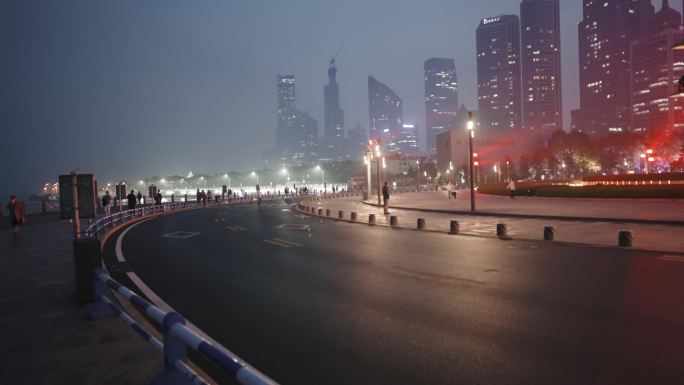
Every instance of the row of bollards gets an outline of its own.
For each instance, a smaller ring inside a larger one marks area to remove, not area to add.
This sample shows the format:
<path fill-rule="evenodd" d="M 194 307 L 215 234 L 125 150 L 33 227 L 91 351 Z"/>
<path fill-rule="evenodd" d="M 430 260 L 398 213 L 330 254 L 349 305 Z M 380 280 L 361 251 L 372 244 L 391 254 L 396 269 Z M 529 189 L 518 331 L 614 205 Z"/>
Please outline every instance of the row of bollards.
<path fill-rule="evenodd" d="M 624 230 L 618 232 L 618 247 L 632 247 L 634 238 L 632 231 Z M 555 241 L 557 234 L 557 229 L 553 226 L 545 226 L 543 230 L 543 241 Z M 496 235 L 501 239 L 509 239 L 508 228 L 505 223 L 496 223 Z M 324 209 L 320 208 L 304 206 L 299 207 L 305 212 L 320 216 L 324 215 Z M 449 234 L 455 235 L 460 233 L 460 223 L 456 220 L 450 220 Z M 425 218 L 417 218 L 416 225 L 416 229 L 425 231 L 427 222 Z M 399 219 L 397 215 L 390 215 L 390 226 L 395 227 L 399 227 Z M 372 226 L 377 224 L 376 214 L 369 214 L 368 219 L 368 225 Z M 358 212 L 351 212 L 350 219 L 354 222 L 358 221 Z M 338 210 L 338 219 L 344 219 L 344 210 Z M 331 217 L 331 209 L 325 209 L 325 217 Z"/>

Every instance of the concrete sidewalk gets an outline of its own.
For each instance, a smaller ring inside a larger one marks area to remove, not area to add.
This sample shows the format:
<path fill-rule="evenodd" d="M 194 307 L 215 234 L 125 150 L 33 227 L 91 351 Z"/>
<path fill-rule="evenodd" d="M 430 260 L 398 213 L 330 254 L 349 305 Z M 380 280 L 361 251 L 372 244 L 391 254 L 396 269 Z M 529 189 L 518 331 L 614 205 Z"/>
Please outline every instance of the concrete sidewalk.
<path fill-rule="evenodd" d="M 13 240 L 9 230 L 0 230 L 0 384 L 27 385 L 50 384 L 96 384 L 137 385 L 149 383 L 154 375 L 163 369 L 162 355 L 149 346 L 121 320 L 117 318 L 94 321 L 89 320 L 85 306 L 79 306 L 74 297 L 73 260 L 70 225 L 62 220 L 22 227 L 18 240 Z"/>
<path fill-rule="evenodd" d="M 620 199 L 553 198 L 535 197 L 517 197 L 513 199 L 508 197 L 476 194 L 476 207 L 478 212 L 500 216 L 523 217 L 527 216 L 554 219 L 568 218 L 573 219 L 589 219 L 640 222 L 663 222 L 659 224 L 679 224 L 684 225 L 684 200 Z M 457 200 L 450 200 L 445 192 L 399 193 L 392 194 L 390 203 L 392 207 L 408 209 L 430 210 L 440 212 L 450 211 L 456 213 L 467 214 L 470 210 L 470 191 L 460 190 L 457 194 Z M 377 199 L 369 199 L 369 203 L 377 203 Z"/>
<path fill-rule="evenodd" d="M 461 234 L 479 236 L 496 237 L 496 223 L 506 223 L 509 236 L 515 239 L 542 240 L 544 226 L 554 226 L 557 231 L 556 240 L 561 242 L 608 247 L 616 247 L 618 242 L 618 232 L 622 230 L 631 230 L 634 234 L 634 248 L 667 253 L 684 253 L 684 240 L 682 227 L 678 226 L 625 223 L 539 219 L 526 219 L 502 217 L 461 215 L 394 209 L 389 210 L 391 215 L 397 215 L 400 227 L 416 229 L 417 218 L 424 218 L 427 225 L 425 229 L 447 233 L 452 219 L 459 221 Z M 338 210 L 343 210 L 345 219 L 349 220 L 351 212 L 358 213 L 358 223 L 368 223 L 368 214 L 376 214 L 376 220 L 379 225 L 389 225 L 389 216 L 383 215 L 382 208 L 362 203 L 358 197 L 337 199 L 311 200 L 302 201 L 302 205 L 325 209 L 331 209 L 331 218 L 338 218 Z M 395 194 L 392 198 L 397 200 L 412 194 Z"/>

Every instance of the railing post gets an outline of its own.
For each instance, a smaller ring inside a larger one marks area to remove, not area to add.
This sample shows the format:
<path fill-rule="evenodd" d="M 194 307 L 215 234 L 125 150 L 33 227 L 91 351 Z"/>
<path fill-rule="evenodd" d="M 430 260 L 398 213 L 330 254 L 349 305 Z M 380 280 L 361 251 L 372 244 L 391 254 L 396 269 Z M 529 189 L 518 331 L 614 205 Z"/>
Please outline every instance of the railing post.
<path fill-rule="evenodd" d="M 107 285 L 99 279 L 99 275 L 106 272 L 102 267 L 97 267 L 93 273 L 95 302 L 88 306 L 88 312 L 91 319 L 95 320 L 114 317 L 115 313 L 104 303 L 100 300 L 101 296 L 106 295 L 108 291 Z"/>
<path fill-rule="evenodd" d="M 176 312 L 170 312 L 164 317 L 162 327 L 164 338 L 163 344 L 164 346 L 164 371 L 158 374 L 151 383 L 151 385 L 191 385 L 191 382 L 179 373 L 175 367 L 175 362 L 178 361 L 185 363 L 187 362 L 187 348 L 185 344 L 173 331 L 174 325 L 179 324 L 185 325 L 185 319 Z"/>
<path fill-rule="evenodd" d="M 73 246 L 74 257 L 73 261 L 75 296 L 79 304 L 93 303 L 96 299 L 94 290 L 93 271 L 102 265 L 101 245 L 99 240 L 95 239 L 73 239 Z"/>

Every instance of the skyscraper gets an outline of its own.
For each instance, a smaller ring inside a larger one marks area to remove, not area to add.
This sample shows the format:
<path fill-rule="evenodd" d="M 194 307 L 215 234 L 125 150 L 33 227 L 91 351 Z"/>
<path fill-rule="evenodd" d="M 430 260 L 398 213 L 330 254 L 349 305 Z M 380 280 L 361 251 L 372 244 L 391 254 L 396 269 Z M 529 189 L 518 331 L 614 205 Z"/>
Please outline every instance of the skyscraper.
<path fill-rule="evenodd" d="M 548 135 L 554 131 L 562 128 L 561 58 L 560 33 L 560 21 L 559 0 L 523 0 L 520 5 L 521 31 L 522 92 L 523 128 L 533 130 Z"/>
<path fill-rule="evenodd" d="M 396 141 L 398 149 L 401 154 L 414 154 L 420 151 L 418 135 L 418 127 L 414 124 L 403 124 L 400 134 Z"/>
<path fill-rule="evenodd" d="M 397 142 L 401 135 L 403 126 L 403 113 L 402 100 L 397 94 L 386 85 L 378 81 L 370 75 L 368 79 L 369 101 L 369 115 L 370 125 L 369 130 L 370 138 L 375 139 L 379 138 L 384 148 L 385 152 L 399 152 L 400 150 Z"/>
<path fill-rule="evenodd" d="M 294 111 L 291 130 L 293 139 L 292 147 L 290 149 L 290 158 L 286 165 L 299 166 L 303 166 L 312 164 L 318 162 L 318 123 L 308 112 Z"/>
<path fill-rule="evenodd" d="M 583 0 L 583 20 L 578 24 L 579 44 L 580 90 L 580 109 L 573 111 L 573 128 L 593 135 L 603 135 L 612 131 L 620 132 L 628 129 L 630 120 L 630 94 L 629 90 L 630 78 L 630 43 L 647 32 L 650 21 L 655 12 L 650 0 L 615 0 L 607 1 Z"/>
<path fill-rule="evenodd" d="M 520 128 L 521 124 L 522 105 L 521 105 L 520 28 L 519 17 L 515 15 L 502 15 L 496 17 L 483 19 L 478 26 L 476 33 L 477 59 L 478 105 L 483 129 L 502 131 Z"/>
<path fill-rule="evenodd" d="M 294 113 L 296 109 L 295 90 L 295 79 L 294 75 L 278 75 L 277 80 L 277 113 L 278 119 L 276 133 L 276 150 L 283 150 L 287 148 L 288 128 L 292 126 L 291 122 L 294 117 Z"/>
<path fill-rule="evenodd" d="M 317 161 L 318 133 L 318 122 L 310 116 L 308 112 L 303 112 L 296 109 L 295 90 L 295 75 L 278 75 L 277 82 L 277 107 L 278 123 L 276 131 L 276 163 L 286 166 L 293 165 L 299 166 L 313 163 Z"/>
<path fill-rule="evenodd" d="M 649 36 L 633 41 L 630 48 L 632 76 L 631 85 L 632 111 L 631 128 L 636 131 L 646 131 L 679 129 L 684 128 L 684 98 L 671 98 L 680 76 L 684 75 L 684 51 L 678 50 L 674 51 L 670 47 L 684 39 L 684 34 L 680 29 L 682 22 L 680 13 L 669 7 L 669 0 L 663 0 L 662 9 L 656 14 L 651 23 Z"/>
<path fill-rule="evenodd" d="M 344 124 L 344 111 L 340 108 L 339 85 L 336 79 L 337 70 L 334 59 L 331 59 L 328 74 L 329 82 L 324 88 L 324 100 L 325 138 L 328 143 L 328 147 L 337 153 L 328 155 L 340 156 L 343 149 L 345 135 Z"/>
<path fill-rule="evenodd" d="M 426 139 L 427 149 L 430 153 L 436 151 L 436 135 L 444 131 L 453 128 L 454 120 L 459 108 L 458 99 L 458 84 L 454 61 L 453 59 L 439 58 L 432 58 L 424 61 L 425 93 L 425 103 Z"/>

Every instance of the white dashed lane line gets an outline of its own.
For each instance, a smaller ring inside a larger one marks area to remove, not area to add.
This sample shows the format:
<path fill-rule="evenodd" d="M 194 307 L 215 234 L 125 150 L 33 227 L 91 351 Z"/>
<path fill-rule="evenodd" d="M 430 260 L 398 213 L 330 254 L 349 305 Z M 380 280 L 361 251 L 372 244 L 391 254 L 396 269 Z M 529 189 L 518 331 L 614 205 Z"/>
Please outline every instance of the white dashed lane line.
<path fill-rule="evenodd" d="M 271 244 L 277 246 L 285 248 L 300 247 L 303 245 L 298 243 L 297 243 L 278 238 L 273 238 L 275 239 L 264 239 L 263 242 Z"/>
<path fill-rule="evenodd" d="M 684 257 L 682 256 L 676 256 L 664 255 L 660 257 L 659 256 L 658 260 L 670 262 L 675 262 L 684 263 Z"/>

